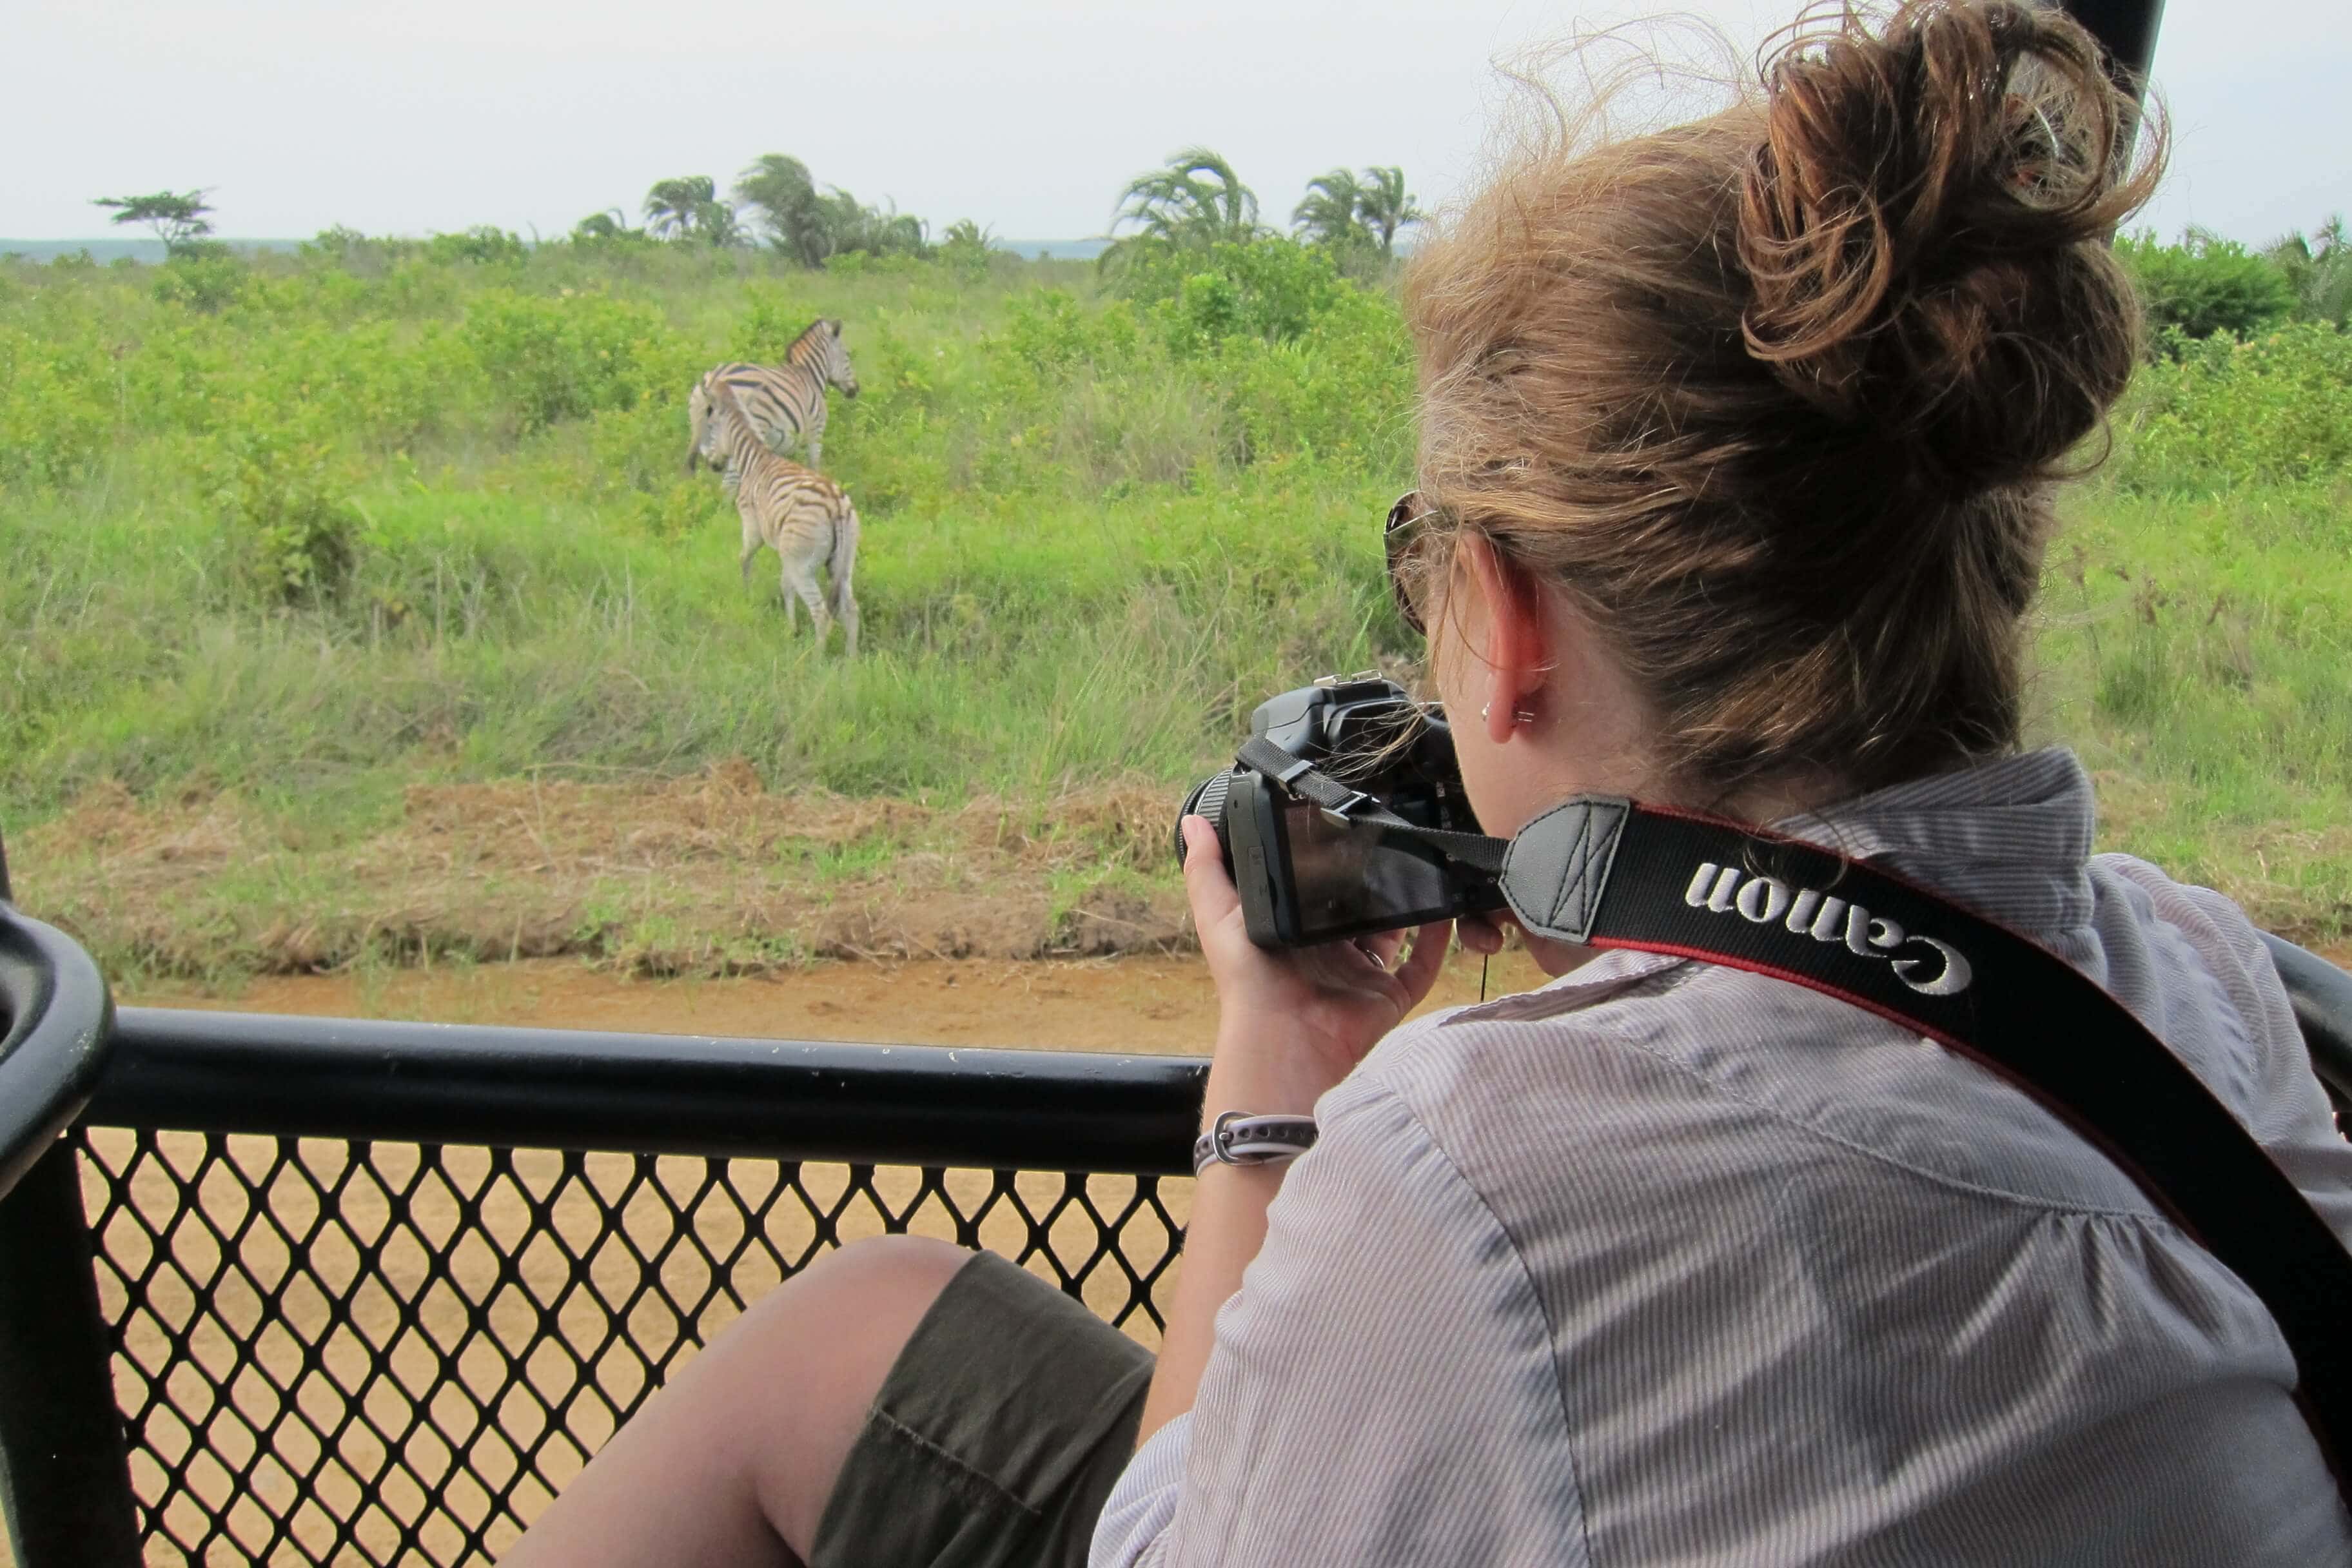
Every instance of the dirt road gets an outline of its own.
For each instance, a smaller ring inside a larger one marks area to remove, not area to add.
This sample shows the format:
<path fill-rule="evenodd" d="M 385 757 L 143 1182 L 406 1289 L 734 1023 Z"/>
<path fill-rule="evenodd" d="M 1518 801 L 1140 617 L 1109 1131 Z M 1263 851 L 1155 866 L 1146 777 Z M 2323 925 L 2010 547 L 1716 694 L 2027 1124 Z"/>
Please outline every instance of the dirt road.
<path fill-rule="evenodd" d="M 1197 955 L 1034 962 L 963 959 L 815 964 L 747 977 L 655 981 L 592 969 L 573 959 L 263 977 L 227 991 L 162 984 L 118 998 L 128 1004 L 278 1013 L 829 1040 L 1206 1054 L 1215 1026 L 1214 995 Z M 1450 1005 L 1477 999 L 1479 964 L 1457 952 L 1429 1005 Z M 1488 981 L 1494 994 L 1529 988 L 1545 978 L 1521 952 L 1496 959 Z"/>

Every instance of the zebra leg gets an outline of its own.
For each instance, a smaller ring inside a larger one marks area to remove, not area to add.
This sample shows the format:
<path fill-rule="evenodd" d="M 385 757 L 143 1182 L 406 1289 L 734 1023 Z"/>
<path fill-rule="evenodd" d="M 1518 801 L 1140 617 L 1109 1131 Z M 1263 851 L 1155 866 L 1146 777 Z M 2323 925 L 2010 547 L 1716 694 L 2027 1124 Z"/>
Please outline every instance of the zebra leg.
<path fill-rule="evenodd" d="M 853 507 L 845 510 L 845 515 L 835 530 L 829 563 L 832 606 L 845 631 L 846 656 L 854 657 L 856 651 L 859 615 L 852 585 L 860 526 Z"/>
<path fill-rule="evenodd" d="M 808 454 L 807 468 L 822 473 L 821 456 L 821 435 L 813 429 L 805 434 L 805 443 Z"/>
<path fill-rule="evenodd" d="M 749 508 L 740 505 L 742 531 L 740 566 L 740 574 L 742 580 L 748 584 L 751 564 L 763 542 L 761 531 Z"/>
<path fill-rule="evenodd" d="M 836 614 L 845 631 L 845 657 L 856 657 L 857 643 L 859 621 L 859 613 L 854 596 L 845 589 L 836 597 Z"/>
<path fill-rule="evenodd" d="M 788 626 L 793 624 L 793 598 L 795 595 L 808 608 L 812 616 L 816 644 L 821 650 L 829 637 L 833 618 L 816 582 L 814 561 L 795 561 L 787 555 L 782 562 L 782 586 L 787 612 Z"/>

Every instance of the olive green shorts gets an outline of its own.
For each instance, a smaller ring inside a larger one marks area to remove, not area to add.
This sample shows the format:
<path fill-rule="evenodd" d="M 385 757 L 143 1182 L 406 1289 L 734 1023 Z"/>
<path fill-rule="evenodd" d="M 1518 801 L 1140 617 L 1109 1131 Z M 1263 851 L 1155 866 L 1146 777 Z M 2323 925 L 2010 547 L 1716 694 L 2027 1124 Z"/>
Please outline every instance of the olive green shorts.
<path fill-rule="evenodd" d="M 1154 1363 L 1153 1355 L 1051 1285 L 996 1255 L 980 1252 L 956 1274 L 919 1324 L 885 1379 L 821 1520 L 808 1568 L 1009 1568 L 1085 1563 L 1095 1523 L 1133 1447 Z"/>

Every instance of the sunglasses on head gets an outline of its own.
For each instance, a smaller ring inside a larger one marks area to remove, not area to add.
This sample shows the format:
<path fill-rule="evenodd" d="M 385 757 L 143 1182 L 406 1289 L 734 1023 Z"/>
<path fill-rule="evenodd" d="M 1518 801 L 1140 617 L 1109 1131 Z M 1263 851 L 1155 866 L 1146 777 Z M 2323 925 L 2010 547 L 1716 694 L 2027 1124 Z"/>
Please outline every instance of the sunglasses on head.
<path fill-rule="evenodd" d="M 1422 525 L 1430 515 L 1416 489 L 1401 496 L 1389 510 L 1384 530 L 1384 545 L 1389 580 L 1400 615 L 1413 631 L 1426 636 L 1426 629 L 1421 611 L 1414 602 L 1405 576 L 1406 564 L 1422 534 Z"/>

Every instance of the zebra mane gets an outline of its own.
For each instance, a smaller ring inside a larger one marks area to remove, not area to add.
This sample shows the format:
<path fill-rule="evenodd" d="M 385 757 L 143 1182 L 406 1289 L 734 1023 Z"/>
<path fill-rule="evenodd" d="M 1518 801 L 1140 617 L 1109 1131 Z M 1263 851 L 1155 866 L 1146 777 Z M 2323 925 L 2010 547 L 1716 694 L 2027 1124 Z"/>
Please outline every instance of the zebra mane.
<path fill-rule="evenodd" d="M 759 441 L 756 425 L 741 404 L 732 384 L 722 379 L 716 383 L 713 391 L 713 410 L 716 415 L 730 417 L 740 424 L 743 432 L 749 435 L 755 445 L 764 445 Z"/>
<path fill-rule="evenodd" d="M 821 330 L 834 324 L 829 319 L 821 318 L 812 321 L 788 346 L 786 357 L 789 362 L 792 358 L 793 353 Z"/>

